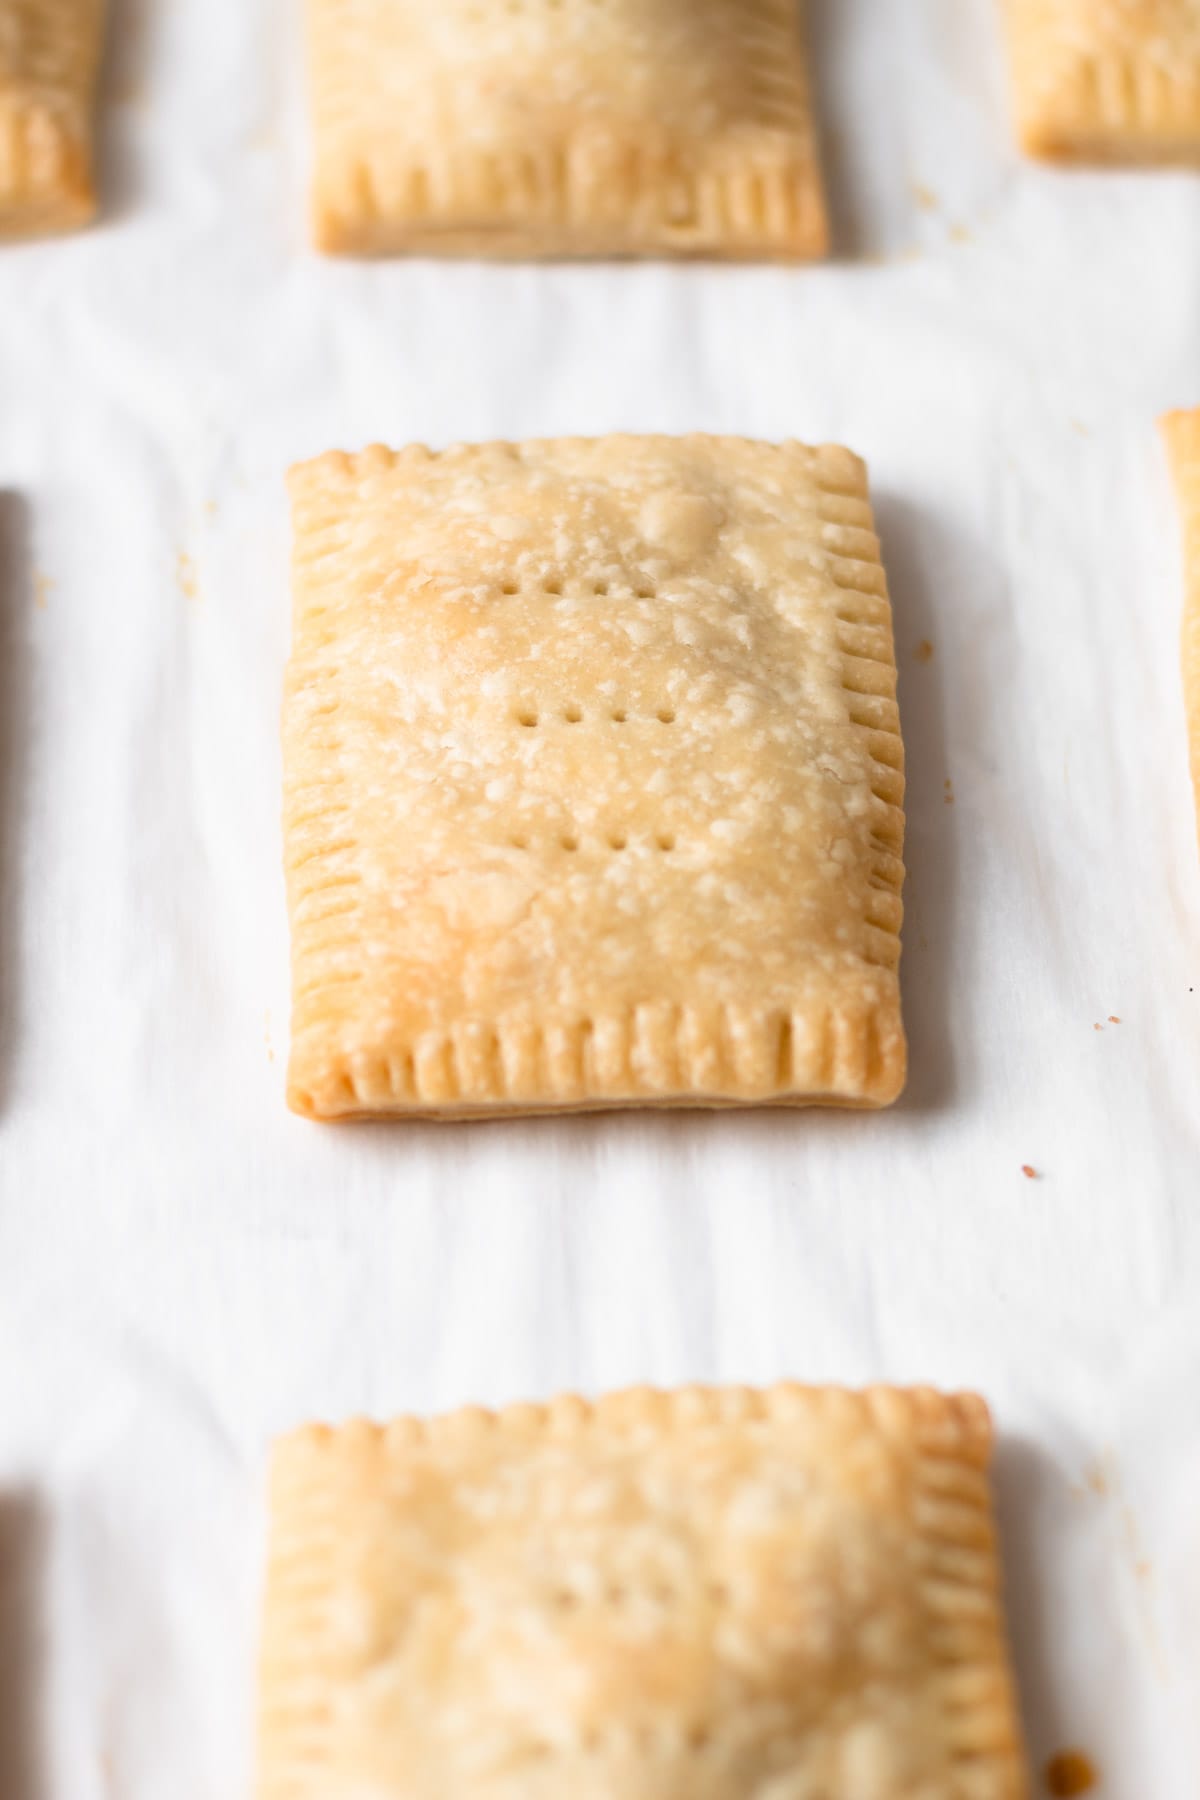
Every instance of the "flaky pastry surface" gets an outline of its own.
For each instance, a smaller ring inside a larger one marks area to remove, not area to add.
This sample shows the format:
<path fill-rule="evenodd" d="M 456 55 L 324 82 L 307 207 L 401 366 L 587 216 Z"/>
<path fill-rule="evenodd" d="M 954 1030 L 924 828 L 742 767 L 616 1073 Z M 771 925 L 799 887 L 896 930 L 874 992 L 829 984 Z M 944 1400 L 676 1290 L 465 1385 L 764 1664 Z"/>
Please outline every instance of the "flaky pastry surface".
<path fill-rule="evenodd" d="M 276 1451 L 261 1694 L 259 1800 L 633 1800 L 1017 1800 L 1027 1792 L 1004 1631 L 988 1480 L 991 1428 L 983 1401 L 925 1391 L 808 1389 L 787 1384 L 768 1390 L 643 1390 L 433 1419 L 302 1429 Z"/>
<path fill-rule="evenodd" d="M 1177 163 L 1200 166 L 1200 0 L 1002 0 L 1008 21 L 1021 141 L 1029 153 L 1054 160 L 1105 163 Z"/>
<path fill-rule="evenodd" d="M 327 251 L 537 256 L 701 255 L 805 259 L 825 252 L 827 232 L 810 87 L 798 0 L 488 0 L 308 0 L 309 63 L 314 125 L 313 223 L 317 243 Z"/>
<path fill-rule="evenodd" d="M 903 782 L 890 611 L 861 462 L 846 450 L 730 439 L 620 437 L 326 456 L 293 471 L 295 630 L 284 703 L 285 847 L 293 943 L 292 1106 L 315 1117 L 422 1112 L 437 1116 L 633 1104 L 886 1103 L 898 1094 L 906 1067 L 898 988 Z"/>
<path fill-rule="evenodd" d="M 1183 530 L 1184 554 L 1184 607 L 1181 640 L 1181 659 L 1188 733 L 1190 766 L 1197 803 L 1198 827 L 1200 831 L 1200 408 L 1188 411 L 1177 411 L 1163 417 L 1162 427 L 1178 496 Z"/>
<path fill-rule="evenodd" d="M 104 9 L 103 0 L 0 0 L 0 239 L 31 236 L 69 229 L 87 222 L 95 212 L 91 112 Z"/>

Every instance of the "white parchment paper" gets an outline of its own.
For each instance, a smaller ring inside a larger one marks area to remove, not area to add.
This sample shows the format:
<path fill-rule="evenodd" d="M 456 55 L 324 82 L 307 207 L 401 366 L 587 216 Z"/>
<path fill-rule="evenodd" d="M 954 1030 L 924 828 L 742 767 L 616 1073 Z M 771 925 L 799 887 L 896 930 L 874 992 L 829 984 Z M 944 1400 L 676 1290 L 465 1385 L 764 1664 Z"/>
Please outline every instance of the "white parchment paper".
<path fill-rule="evenodd" d="M 265 1441 L 302 1418 L 488 1402 L 645 1380 L 923 1380 L 984 1390 L 1001 1426 L 998 1478 L 1017 1656 L 1036 1768 L 1066 1743 L 1094 1758 L 1107 1796 L 1181 1800 L 1196 1793 L 1200 1591 L 1200 886 L 1177 669 L 1179 543 L 1154 415 L 1200 399 L 1200 179 L 1057 174 L 1022 165 L 1011 150 L 994 0 L 813 0 L 839 259 L 819 270 L 334 265 L 306 249 L 298 22 L 292 0 L 116 0 L 104 104 L 107 216 L 89 235 L 0 253 L 0 1784 L 4 1800 L 225 1800 L 248 1791 Z M 870 460 L 895 606 L 910 784 L 904 976 L 913 1073 L 905 1101 L 886 1116 L 646 1117 L 487 1126 L 319 1129 L 290 1117 L 281 1100 L 288 1002 L 279 830 L 278 694 L 288 632 L 286 464 L 329 447 L 620 429 L 727 431 L 847 442 Z"/>

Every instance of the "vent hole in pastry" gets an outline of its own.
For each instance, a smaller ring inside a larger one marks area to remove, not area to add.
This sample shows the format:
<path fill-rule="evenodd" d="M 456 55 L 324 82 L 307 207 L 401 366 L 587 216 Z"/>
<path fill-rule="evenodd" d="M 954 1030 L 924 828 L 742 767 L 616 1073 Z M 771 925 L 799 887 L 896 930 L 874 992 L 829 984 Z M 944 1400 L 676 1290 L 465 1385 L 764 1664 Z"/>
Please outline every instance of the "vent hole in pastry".
<path fill-rule="evenodd" d="M 674 834 L 669 832 L 659 832 L 656 837 L 656 844 L 658 849 L 663 852 L 669 852 L 675 849 L 676 841 Z"/>
<path fill-rule="evenodd" d="M 654 587 L 645 583 L 641 583 L 635 589 L 635 594 L 638 599 L 650 599 L 655 597 L 655 591 Z"/>
<path fill-rule="evenodd" d="M 572 724 L 582 721 L 582 710 L 578 704 L 574 703 L 569 703 L 564 709 L 563 716 L 566 722 Z"/>
<path fill-rule="evenodd" d="M 622 708 L 614 708 L 611 712 L 611 719 L 617 723 L 623 723 L 627 721 L 628 714 L 626 710 Z"/>
<path fill-rule="evenodd" d="M 520 709 L 516 716 L 520 725 L 527 728 L 532 728 L 538 726 L 538 712 L 532 708 L 526 707 Z"/>
<path fill-rule="evenodd" d="M 704 1751 L 708 1746 L 711 1740 L 710 1730 L 701 1725 L 696 1725 L 689 1730 L 686 1741 L 690 1749 L 699 1752 Z"/>
<path fill-rule="evenodd" d="M 561 838 L 561 846 L 563 850 L 570 853 L 578 850 L 579 846 L 579 840 L 574 834 L 566 833 Z"/>
<path fill-rule="evenodd" d="M 658 709 L 656 716 L 661 723 L 666 724 L 671 724 L 675 722 L 677 716 L 675 710 L 667 705 Z"/>
<path fill-rule="evenodd" d="M 710 1585 L 709 1596 L 713 1606 L 724 1607 L 728 1605 L 730 1600 L 730 1590 L 727 1584 L 723 1582 L 715 1582 Z"/>
<path fill-rule="evenodd" d="M 501 592 L 506 596 L 515 596 L 519 591 L 519 585 L 515 582 L 510 580 L 504 582 L 501 587 Z"/>
<path fill-rule="evenodd" d="M 608 584 L 603 581 L 599 581 L 593 584 L 593 594 L 597 597 L 607 597 L 609 591 Z"/>
<path fill-rule="evenodd" d="M 574 1609 L 576 1602 L 576 1596 L 569 1588 L 561 1587 L 553 1591 L 552 1600 L 555 1607 L 561 1611 L 568 1611 Z"/>
<path fill-rule="evenodd" d="M 777 1082 L 782 1087 L 790 1086 L 793 1076 L 793 1029 L 791 1017 L 786 1017 L 781 1021 L 777 1060 Z"/>
<path fill-rule="evenodd" d="M 527 837 L 523 834 L 518 833 L 511 836 L 509 840 L 510 846 L 518 850 L 524 850 L 528 849 L 529 841 Z"/>
<path fill-rule="evenodd" d="M 546 580 L 544 584 L 544 590 L 547 595 L 556 596 L 561 596 L 563 592 L 563 583 L 557 578 L 551 577 Z"/>
<path fill-rule="evenodd" d="M 626 849 L 628 840 L 624 834 L 620 833 L 614 833 L 609 836 L 608 842 L 611 849 L 615 851 L 622 851 Z"/>

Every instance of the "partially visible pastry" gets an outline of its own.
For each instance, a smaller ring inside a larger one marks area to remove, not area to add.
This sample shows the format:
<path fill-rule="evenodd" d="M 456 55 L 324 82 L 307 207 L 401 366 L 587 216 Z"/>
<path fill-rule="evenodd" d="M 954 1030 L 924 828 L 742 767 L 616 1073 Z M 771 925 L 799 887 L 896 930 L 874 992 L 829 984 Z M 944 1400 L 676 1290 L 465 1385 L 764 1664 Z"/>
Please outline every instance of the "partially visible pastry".
<path fill-rule="evenodd" d="M 96 210 L 92 120 L 93 94 L 100 52 L 104 0 L 0 0 L 0 239 L 27 237 L 70 230 L 89 222 Z"/>
<path fill-rule="evenodd" d="M 259 1800 L 801 1800 L 1022 1800 L 1028 1790 L 1004 1626 L 989 1474 L 993 1431 L 979 1398 L 880 1387 L 860 1393 L 784 1384 L 770 1389 L 640 1390 L 436 1418 L 304 1429 L 280 1443 L 275 1456 L 260 1708 Z"/>
<path fill-rule="evenodd" d="M 426 0 L 308 0 L 309 55 L 314 123 L 313 226 L 319 248 L 353 255 L 419 254 L 541 258 L 693 255 L 718 258 L 803 259 L 825 254 L 828 237 L 809 72 L 797 0 Z"/>
<path fill-rule="evenodd" d="M 1032 155 L 1054 161 L 1103 164 L 1176 164 L 1200 167 L 1200 0 L 1002 0 L 1010 40 L 1018 129 L 1023 148 Z"/>
<path fill-rule="evenodd" d="M 1190 762 L 1200 824 L 1200 408 L 1189 411 L 1176 411 L 1165 416 L 1161 422 L 1179 498 L 1184 534 L 1184 570 L 1185 592 L 1181 647 L 1182 668 L 1189 737 Z"/>

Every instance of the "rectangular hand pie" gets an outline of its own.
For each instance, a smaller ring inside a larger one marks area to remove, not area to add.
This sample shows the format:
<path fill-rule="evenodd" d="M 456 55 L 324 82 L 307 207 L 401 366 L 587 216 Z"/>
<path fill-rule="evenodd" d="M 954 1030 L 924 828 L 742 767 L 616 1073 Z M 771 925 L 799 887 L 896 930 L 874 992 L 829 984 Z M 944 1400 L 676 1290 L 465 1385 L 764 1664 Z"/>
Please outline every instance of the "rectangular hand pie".
<path fill-rule="evenodd" d="M 786 1385 L 767 1390 L 642 1390 L 424 1420 L 305 1429 L 279 1444 L 275 1457 L 260 1712 L 259 1800 L 750 1800 L 1019 1800 L 1028 1792 L 1006 1645 L 989 1480 L 991 1421 L 981 1399 L 879 1388 L 861 1393 Z"/>
<path fill-rule="evenodd" d="M 637 1104 L 888 1103 L 906 1070 L 898 988 L 903 782 L 890 611 L 862 463 L 846 450 L 717 438 L 626 437 L 326 455 L 293 471 L 295 629 L 284 704 L 285 834 L 295 982 L 289 1102 L 312 1117 L 397 1113 L 441 1116 Z"/>
<path fill-rule="evenodd" d="M 96 210 L 92 171 L 92 99 L 100 46 L 103 0 L 0 0 L 0 239 L 69 230 L 88 221 Z"/>
<path fill-rule="evenodd" d="M 1003 0 L 1009 27 L 1020 137 L 1025 150 L 1051 160 L 1103 163 L 1200 164 L 1200 0 Z"/>
<path fill-rule="evenodd" d="M 1198 825 L 1200 821 L 1200 409 L 1167 414 L 1162 424 L 1179 499 L 1184 531 L 1185 595 L 1181 648 L 1185 703 L 1188 726 L 1191 772 L 1197 800 Z"/>
<path fill-rule="evenodd" d="M 325 250 L 368 255 L 409 251 L 486 256 L 619 256 L 681 254 L 753 258 L 811 258 L 826 252 L 827 232 L 799 0 L 308 0 L 309 58 L 315 137 L 313 212 L 316 241 Z"/>

